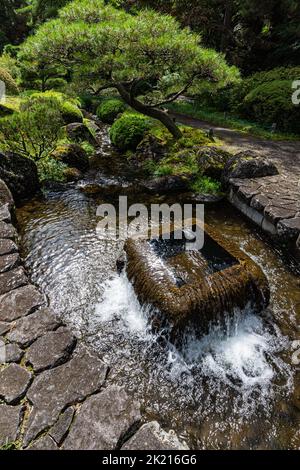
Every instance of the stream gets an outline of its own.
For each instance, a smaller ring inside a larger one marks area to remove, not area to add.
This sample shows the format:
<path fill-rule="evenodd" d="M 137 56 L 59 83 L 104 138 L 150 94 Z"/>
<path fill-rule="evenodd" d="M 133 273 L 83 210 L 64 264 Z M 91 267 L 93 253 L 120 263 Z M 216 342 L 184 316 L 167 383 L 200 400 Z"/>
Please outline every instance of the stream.
<path fill-rule="evenodd" d="M 22 256 L 34 282 L 43 290 L 56 313 L 85 341 L 94 347 L 110 366 L 109 382 L 124 386 L 129 393 L 141 402 L 143 414 L 147 420 L 158 420 L 165 429 L 172 429 L 194 449 L 273 449 L 300 448 L 300 391 L 299 370 L 292 360 L 292 342 L 296 339 L 300 321 L 300 284 L 296 266 L 277 248 L 272 247 L 253 226 L 226 202 L 206 207 L 205 220 L 243 250 L 262 267 L 269 281 L 271 289 L 271 303 L 269 308 L 259 316 L 253 313 L 249 307 L 242 311 L 236 310 L 226 323 L 226 330 L 214 326 L 206 336 L 198 340 L 192 330 L 186 333 L 182 347 L 179 351 L 161 335 L 152 331 L 149 321 L 151 307 L 140 305 L 133 290 L 124 273 L 120 275 L 116 273 L 116 262 L 123 249 L 122 242 L 98 239 L 96 232 L 97 219 L 96 210 L 100 203 L 116 203 L 123 189 L 129 196 L 129 203 L 138 202 L 148 205 L 158 199 L 145 194 L 136 195 L 134 189 L 138 176 L 110 146 L 106 128 L 101 129 L 102 143 L 83 182 L 54 186 L 18 209 L 17 214 L 21 238 Z M 97 194 L 83 192 L 81 188 L 86 182 L 102 181 L 111 189 Z M 161 196 L 160 202 L 171 201 Z"/>

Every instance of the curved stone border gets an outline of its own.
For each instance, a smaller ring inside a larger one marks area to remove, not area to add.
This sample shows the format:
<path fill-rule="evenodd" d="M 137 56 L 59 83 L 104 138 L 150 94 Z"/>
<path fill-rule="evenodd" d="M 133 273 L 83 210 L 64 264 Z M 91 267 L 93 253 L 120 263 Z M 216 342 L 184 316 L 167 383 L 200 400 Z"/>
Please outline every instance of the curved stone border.
<path fill-rule="evenodd" d="M 107 379 L 109 368 L 94 351 L 90 349 L 75 337 L 71 331 L 56 317 L 40 291 L 31 283 L 21 263 L 17 245 L 17 233 L 12 223 L 12 217 L 14 202 L 11 194 L 4 182 L 0 179 L 0 449 L 15 447 L 20 449 L 41 450 L 79 449 L 86 450 L 142 449 L 140 450 L 188 449 L 172 432 L 166 434 L 155 421 L 142 426 L 141 406 L 121 388 L 114 385 L 109 385 Z"/>
<path fill-rule="evenodd" d="M 274 237 L 283 244 L 289 247 L 292 252 L 300 261 L 300 175 L 283 172 L 279 175 L 260 178 L 246 179 L 231 179 L 229 199 L 232 204 L 257 225 L 265 232 Z"/>

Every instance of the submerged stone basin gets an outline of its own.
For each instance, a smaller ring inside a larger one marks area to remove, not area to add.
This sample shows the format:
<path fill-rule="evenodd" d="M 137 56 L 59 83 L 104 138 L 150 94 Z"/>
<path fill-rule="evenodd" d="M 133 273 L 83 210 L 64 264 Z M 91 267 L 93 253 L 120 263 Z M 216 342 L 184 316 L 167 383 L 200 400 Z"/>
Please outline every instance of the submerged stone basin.
<path fill-rule="evenodd" d="M 125 251 L 127 255 L 127 262 L 126 266 L 127 274 L 141 303 L 151 304 L 158 313 L 154 320 L 155 326 L 160 327 L 166 321 L 175 335 L 190 324 L 199 328 L 202 333 L 206 332 L 210 324 L 225 321 L 226 313 L 230 313 L 236 308 L 244 308 L 248 303 L 257 312 L 263 310 L 269 304 L 270 294 L 268 282 L 260 267 L 234 244 L 223 238 L 220 233 L 205 224 L 204 233 L 204 247 L 200 250 L 186 251 L 186 241 L 184 234 L 181 240 L 176 239 L 175 233 L 179 230 L 173 228 L 169 241 L 163 238 L 143 239 L 129 238 L 125 244 Z M 193 229 L 197 224 L 200 229 L 202 224 L 194 220 Z"/>

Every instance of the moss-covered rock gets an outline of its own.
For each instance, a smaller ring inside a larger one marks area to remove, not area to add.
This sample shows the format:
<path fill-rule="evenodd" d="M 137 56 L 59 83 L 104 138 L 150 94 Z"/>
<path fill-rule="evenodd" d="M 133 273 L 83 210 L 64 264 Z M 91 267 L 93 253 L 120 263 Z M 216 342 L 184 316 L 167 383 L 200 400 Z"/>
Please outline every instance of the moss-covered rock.
<path fill-rule="evenodd" d="M 71 144 L 64 144 L 60 145 L 56 148 L 52 154 L 52 157 L 66 165 L 71 168 L 75 168 L 80 171 L 86 171 L 89 167 L 89 160 L 87 155 L 84 149 L 78 144 L 73 143 Z"/>
<path fill-rule="evenodd" d="M 278 174 L 278 170 L 274 163 L 266 157 L 262 156 L 255 152 L 250 150 L 246 150 L 238 153 L 230 158 L 225 165 L 224 170 L 222 176 L 222 180 L 225 185 L 227 185 L 231 178 L 247 179 L 254 178 L 277 175 Z"/>
<path fill-rule="evenodd" d="M 201 174 L 217 180 L 220 180 L 225 166 L 229 159 L 232 158 L 232 154 L 221 149 L 216 147 L 203 147 L 198 150 L 197 155 L 197 161 Z"/>
<path fill-rule="evenodd" d="M 32 197 L 39 189 L 39 183 L 37 167 L 35 163 L 30 159 L 19 155 L 15 153 L 7 153 L 5 154 L 0 152 L 0 177 L 7 185 L 11 191 L 16 202 Z"/>
<path fill-rule="evenodd" d="M 88 127 L 84 124 L 82 123 L 74 122 L 69 124 L 64 128 L 66 132 L 68 138 L 77 143 L 87 142 L 92 145 L 96 145 L 97 143 L 96 139 L 95 138 Z"/>
<path fill-rule="evenodd" d="M 9 115 L 13 114 L 14 110 L 12 108 L 8 107 L 3 104 L 0 103 L 0 118 L 3 117 L 9 116 Z"/>

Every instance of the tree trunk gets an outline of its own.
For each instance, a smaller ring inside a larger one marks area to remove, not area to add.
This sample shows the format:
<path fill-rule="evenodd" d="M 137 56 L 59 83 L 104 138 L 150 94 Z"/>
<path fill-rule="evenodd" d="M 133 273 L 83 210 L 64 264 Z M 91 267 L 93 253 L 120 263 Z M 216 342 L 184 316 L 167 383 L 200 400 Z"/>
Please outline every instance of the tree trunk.
<path fill-rule="evenodd" d="M 175 139 L 179 139 L 182 137 L 182 133 L 179 128 L 171 117 L 164 111 L 158 108 L 154 108 L 146 105 L 142 103 L 135 98 L 130 95 L 130 94 L 122 84 L 118 83 L 115 85 L 120 95 L 127 104 L 137 111 L 145 115 L 158 120 L 168 129 Z"/>
<path fill-rule="evenodd" d="M 226 53 L 230 31 L 231 31 L 232 23 L 233 11 L 232 4 L 232 0 L 227 0 L 225 7 L 225 12 L 224 17 L 222 37 L 221 38 L 220 51 Z"/>

